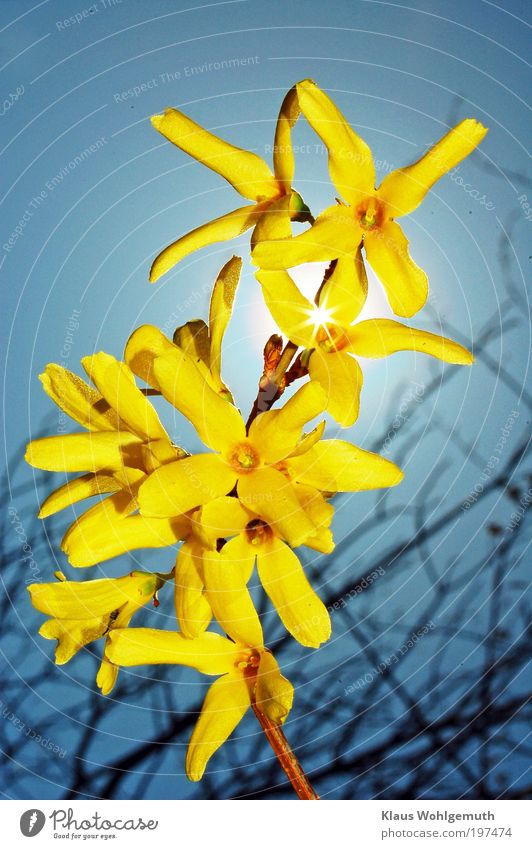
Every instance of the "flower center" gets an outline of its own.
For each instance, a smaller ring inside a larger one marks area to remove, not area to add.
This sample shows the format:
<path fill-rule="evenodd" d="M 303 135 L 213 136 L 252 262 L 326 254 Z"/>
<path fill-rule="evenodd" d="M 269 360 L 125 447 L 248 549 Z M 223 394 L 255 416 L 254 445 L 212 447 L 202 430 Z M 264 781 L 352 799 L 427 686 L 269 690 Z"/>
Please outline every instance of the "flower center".
<path fill-rule="evenodd" d="M 246 537 L 249 543 L 255 546 L 259 546 L 268 541 L 272 538 L 273 533 L 269 525 L 261 519 L 254 519 L 248 523 L 245 529 Z"/>
<path fill-rule="evenodd" d="M 350 342 L 342 327 L 331 324 L 322 326 L 318 331 L 316 337 L 317 346 L 327 353 L 339 351 L 346 347 Z"/>
<path fill-rule="evenodd" d="M 365 230 L 371 230 L 381 225 L 384 218 L 384 209 L 382 204 L 375 197 L 371 197 L 363 201 L 357 208 L 356 213 L 360 226 Z"/>
<path fill-rule="evenodd" d="M 259 455 L 249 441 L 235 445 L 229 456 L 229 461 L 234 468 L 240 472 L 248 472 L 258 467 L 260 460 Z"/>
<path fill-rule="evenodd" d="M 251 650 L 242 652 L 237 658 L 235 662 L 235 667 L 245 673 L 251 673 L 259 667 L 260 661 L 260 653 L 253 649 Z"/>

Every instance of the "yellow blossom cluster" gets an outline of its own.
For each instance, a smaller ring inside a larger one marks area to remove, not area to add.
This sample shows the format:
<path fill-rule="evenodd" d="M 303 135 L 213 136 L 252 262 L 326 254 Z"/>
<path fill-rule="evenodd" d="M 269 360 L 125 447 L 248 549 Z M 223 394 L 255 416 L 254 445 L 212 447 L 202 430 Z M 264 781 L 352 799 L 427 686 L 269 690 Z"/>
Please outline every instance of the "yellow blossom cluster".
<path fill-rule="evenodd" d="M 222 381 L 222 343 L 235 300 L 243 261 L 235 256 L 224 265 L 213 287 L 208 320 L 195 319 L 177 329 L 171 340 L 153 325 L 142 325 L 129 337 L 121 361 L 103 351 L 81 360 L 89 382 L 59 365 L 49 364 L 40 378 L 47 395 L 84 430 L 33 440 L 25 458 L 35 468 L 77 475 L 46 497 L 39 514 L 42 519 L 89 498 L 96 499 L 65 532 L 61 547 L 72 567 L 90 567 L 127 552 L 153 548 L 175 550 L 163 573 L 136 571 L 122 577 L 78 582 L 56 572 L 56 582 L 29 586 L 33 606 L 48 616 L 39 633 L 57 641 L 56 663 L 66 663 L 81 648 L 102 637 L 105 645 L 96 684 L 108 695 L 121 667 L 146 664 L 181 664 L 217 678 L 210 687 L 187 751 L 186 769 L 190 780 L 200 780 L 210 757 L 229 736 L 250 706 L 276 728 L 282 725 L 292 706 L 293 689 L 265 644 L 262 625 L 248 587 L 254 570 L 287 631 L 303 646 L 317 648 L 331 637 L 329 612 L 309 582 L 295 549 L 305 546 L 327 555 L 335 550 L 331 528 L 334 494 L 395 486 L 404 476 L 395 463 L 343 440 L 324 438 L 326 412 L 344 428 L 358 418 L 363 377 L 358 358 L 383 358 L 400 351 L 418 351 L 454 364 L 472 364 L 473 356 L 455 341 L 388 319 L 357 320 L 368 294 L 365 260 L 374 268 L 396 316 L 412 317 L 427 298 L 427 277 L 409 256 L 407 241 L 395 219 L 414 210 L 437 179 L 471 152 L 487 130 L 471 118 L 461 122 L 415 163 L 389 174 L 377 189 L 371 150 L 346 121 L 329 97 L 308 79 L 291 88 L 282 104 L 275 132 L 273 172 L 259 156 L 226 143 L 174 108 L 152 118 L 152 125 L 172 143 L 225 178 L 250 203 L 200 227 L 171 244 L 155 259 L 150 276 L 153 282 L 195 249 L 237 237 L 252 226 L 252 258 L 268 310 L 287 341 L 283 353 L 273 344 L 266 348 L 264 380 L 269 387 L 268 402 L 255 407 L 246 422 L 238 407 L 237 394 Z M 293 128 L 302 113 L 328 149 L 331 180 L 342 199 L 314 218 L 293 184 L 295 163 L 291 142 Z M 168 586 L 173 586 L 177 629 L 128 628 L 132 616 Z M 195 453 L 175 444 L 150 398 L 161 398 L 193 425 L 205 449 Z M 312 303 L 301 293 L 287 270 L 305 262 L 330 262 Z M 283 404 L 273 406 L 294 381 L 302 381 Z M 292 235 L 292 221 L 311 224 L 301 235 Z"/>

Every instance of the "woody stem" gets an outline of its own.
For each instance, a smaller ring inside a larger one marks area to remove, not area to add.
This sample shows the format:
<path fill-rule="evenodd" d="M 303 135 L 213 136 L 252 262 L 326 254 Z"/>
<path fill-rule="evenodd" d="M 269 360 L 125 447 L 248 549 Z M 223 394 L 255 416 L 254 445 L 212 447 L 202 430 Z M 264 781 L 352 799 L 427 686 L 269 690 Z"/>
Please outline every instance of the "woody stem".
<path fill-rule="evenodd" d="M 278 363 L 273 373 L 266 382 L 260 382 L 259 386 L 259 390 L 246 424 L 246 430 L 248 430 L 251 424 L 259 413 L 269 410 L 273 404 L 280 396 L 284 390 L 282 386 L 282 382 L 285 374 L 298 348 L 295 344 L 289 341 L 286 345 L 282 353 Z"/>
<path fill-rule="evenodd" d="M 288 778 L 299 799 L 306 800 L 318 800 L 319 798 L 305 774 L 301 765 L 287 740 L 281 727 L 272 722 L 258 707 L 254 701 L 252 705 L 255 714 L 281 766 Z"/>

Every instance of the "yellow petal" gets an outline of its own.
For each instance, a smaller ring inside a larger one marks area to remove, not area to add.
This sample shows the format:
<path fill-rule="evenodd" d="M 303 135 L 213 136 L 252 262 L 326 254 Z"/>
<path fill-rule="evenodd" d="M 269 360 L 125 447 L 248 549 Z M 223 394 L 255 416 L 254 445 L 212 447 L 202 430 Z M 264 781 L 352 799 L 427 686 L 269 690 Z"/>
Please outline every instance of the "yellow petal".
<path fill-rule="evenodd" d="M 301 439 L 290 454 L 289 457 L 297 456 L 306 452 L 323 437 L 326 423 L 322 421 L 311 431 L 303 435 Z"/>
<path fill-rule="evenodd" d="M 297 555 L 281 540 L 274 538 L 259 550 L 257 556 L 257 569 L 262 584 L 285 627 L 299 643 L 305 646 L 316 648 L 330 638 L 331 630 L 330 618 L 327 609 L 312 588 L 306 577 Z"/>
<path fill-rule="evenodd" d="M 136 506 L 128 493 L 118 493 L 93 506 L 69 528 L 62 541 L 62 548 L 73 567 L 87 567 L 115 556 L 138 549 L 172 546 L 186 535 L 189 527 L 188 522 L 182 517 L 167 519 L 149 518 L 139 515 L 128 515 Z"/>
<path fill-rule="evenodd" d="M 197 722 L 191 737 L 186 756 L 186 770 L 188 778 L 192 781 L 200 781 L 203 775 L 208 761 L 234 730 L 250 706 L 250 697 L 248 687 L 242 675 L 235 673 L 224 676 L 212 684 L 208 691 Z"/>
<path fill-rule="evenodd" d="M 255 686 L 255 700 L 258 708 L 264 714 L 276 725 L 283 724 L 291 709 L 293 701 L 294 691 L 293 686 L 281 673 L 278 665 L 272 654 L 267 650 L 262 650 Z"/>
<path fill-rule="evenodd" d="M 104 656 L 100 665 L 96 678 L 96 682 L 102 693 L 102 695 L 109 695 L 115 685 L 118 676 L 119 668 L 113 664 Z"/>
<path fill-rule="evenodd" d="M 236 649 L 234 643 L 218 634 L 208 631 L 192 639 L 187 639 L 182 633 L 146 628 L 114 629 L 110 632 L 106 654 L 111 661 L 119 666 L 132 666 L 150 664 L 176 664 L 191 667 L 204 674 L 215 675 L 224 674 L 233 668 Z"/>
<path fill-rule="evenodd" d="M 360 402 L 360 394 L 363 382 L 362 370 L 354 358 L 343 352 L 338 352 L 325 354 L 316 349 L 312 354 L 309 361 L 309 374 L 312 380 L 318 382 L 326 393 L 327 399 L 327 410 L 334 419 L 343 427 L 350 427 L 358 418 Z"/>
<path fill-rule="evenodd" d="M 154 370 L 164 396 L 173 405 L 192 423 L 204 443 L 215 450 L 222 451 L 239 440 L 245 438 L 245 427 L 242 417 L 236 407 L 212 389 L 201 374 L 193 360 L 184 352 L 177 348 L 155 361 Z"/>
<path fill-rule="evenodd" d="M 139 492 L 140 511 L 145 516 L 162 517 L 177 516 L 220 496 L 225 495 L 233 489 L 237 478 L 236 473 L 216 454 L 199 454 L 165 465 L 150 475 L 141 486 Z"/>
<path fill-rule="evenodd" d="M 38 516 L 42 519 L 54 514 L 68 506 L 96 495 L 115 492 L 122 487 L 113 476 L 104 474 L 91 473 L 69 481 L 50 494 L 42 504 Z"/>
<path fill-rule="evenodd" d="M 168 439 L 167 435 L 152 404 L 136 385 L 132 371 L 127 364 L 120 362 L 108 354 L 101 352 L 92 356 L 83 358 L 82 363 L 89 376 L 102 395 L 119 416 L 127 428 L 141 437 L 149 440 Z"/>
<path fill-rule="evenodd" d="M 191 522 L 195 535 L 199 537 L 207 548 L 216 548 L 217 539 L 234 536 L 240 533 L 250 521 L 250 515 L 235 497 L 223 496 L 210 501 L 194 512 L 191 518 Z"/>
<path fill-rule="evenodd" d="M 305 545 L 310 548 L 324 554 L 330 554 L 336 549 L 332 532 L 329 528 L 318 528 L 313 536 L 306 538 Z"/>
<path fill-rule="evenodd" d="M 74 420 L 91 431 L 113 431 L 120 429 L 120 422 L 114 410 L 111 410 L 100 394 L 77 375 L 56 364 L 49 364 L 44 373 L 39 376 L 44 389 L 51 399 Z"/>
<path fill-rule="evenodd" d="M 174 349 L 174 345 L 158 328 L 151 325 L 143 325 L 133 332 L 126 345 L 124 356 L 125 361 L 134 373 L 149 385 L 160 391 L 153 367 L 154 359 Z"/>
<path fill-rule="evenodd" d="M 418 207 L 429 190 L 438 179 L 453 168 L 474 150 L 483 139 L 488 131 L 481 123 L 473 119 L 465 119 L 445 135 L 426 153 L 416 162 L 404 168 L 396 170 L 386 176 L 378 190 L 378 198 L 389 206 L 391 216 L 396 217 L 412 212 Z"/>
<path fill-rule="evenodd" d="M 125 431 L 114 433 L 108 432 L 72 434 L 47 437 L 30 442 L 25 456 L 26 461 L 32 466 L 49 471 L 79 471 L 121 468 L 128 460 L 131 450 L 140 445 L 141 441 L 136 435 Z"/>
<path fill-rule="evenodd" d="M 444 337 L 428 332 L 409 327 L 393 320 L 383 319 L 373 319 L 358 323 L 350 331 L 350 349 L 353 353 L 363 357 L 374 358 L 384 357 L 399 351 L 415 351 L 430 355 L 443 361 L 456 364 L 469 365 L 474 361 L 473 355 L 458 343 Z"/>
<path fill-rule="evenodd" d="M 354 214 L 350 207 L 335 205 L 323 211 L 316 219 L 314 224 L 298 236 L 288 239 L 277 239 L 259 242 L 253 250 L 252 257 L 253 263 L 263 269 L 269 270 L 284 269 L 299 265 L 303 263 L 329 261 L 345 255 L 355 255 L 362 238 L 361 230 L 355 222 Z"/>
<path fill-rule="evenodd" d="M 403 479 L 403 473 L 395 464 L 376 454 L 361 449 L 347 442 L 333 439 L 321 441 L 303 455 L 286 461 L 288 472 L 295 480 L 315 487 L 325 492 L 356 491 L 395 486 Z"/>
<path fill-rule="evenodd" d="M 215 283 L 210 303 L 209 318 L 210 358 L 210 368 L 212 377 L 219 389 L 223 387 L 221 379 L 221 357 L 222 343 L 225 332 L 232 314 L 234 300 L 240 277 L 242 266 L 242 261 L 241 257 L 233 256 L 222 268 Z"/>
<path fill-rule="evenodd" d="M 212 610 L 204 594 L 204 585 L 198 569 L 198 564 L 200 560 L 198 548 L 190 543 L 185 541 L 178 554 L 175 567 L 175 603 L 176 617 L 181 631 L 185 637 L 192 638 L 197 637 L 206 630 L 212 618 Z"/>
<path fill-rule="evenodd" d="M 194 319 L 175 329 L 173 336 L 173 343 L 186 352 L 192 358 L 203 373 L 207 373 L 210 368 L 210 350 L 209 329 L 206 323 L 203 319 Z"/>
<path fill-rule="evenodd" d="M 28 588 L 33 606 L 39 611 L 52 617 L 59 618 L 83 620 L 103 617 L 117 610 L 127 604 L 133 607 L 141 607 L 153 597 L 158 585 L 158 577 L 152 573 L 133 572 L 116 580 L 107 578 L 81 582 L 64 580 L 44 584 L 32 584 Z"/>
<path fill-rule="evenodd" d="M 256 548 L 252 543 L 248 541 L 245 533 L 242 533 L 225 543 L 222 549 L 223 559 L 229 561 L 240 570 L 244 585 L 248 583 L 254 570 L 256 555 Z M 248 521 L 251 521 L 251 516 L 248 514 Z"/>
<path fill-rule="evenodd" d="M 292 234 L 291 222 L 292 218 L 291 207 L 291 202 L 292 196 L 288 194 L 280 197 L 270 203 L 268 207 L 258 219 L 253 231 L 251 238 L 251 245 L 252 249 L 261 241 L 275 239 L 282 239 L 291 238 Z"/>
<path fill-rule="evenodd" d="M 335 547 L 333 536 L 329 528 L 334 514 L 334 508 L 325 498 L 320 491 L 313 487 L 293 481 L 292 486 L 303 508 L 315 526 L 315 533 L 304 541 L 306 546 L 325 554 L 331 554 Z"/>
<path fill-rule="evenodd" d="M 178 110 L 169 107 L 163 114 L 153 116 L 151 120 L 153 126 L 172 143 L 223 177 L 244 197 L 254 200 L 276 196 L 279 192 L 278 184 L 265 162 L 257 155 L 226 142 L 203 128 Z"/>
<path fill-rule="evenodd" d="M 328 502 L 320 491 L 313 487 L 299 483 L 292 483 L 295 492 L 303 508 L 307 513 L 317 528 L 328 528 L 332 521 L 334 514 L 334 507 Z"/>
<path fill-rule="evenodd" d="M 274 468 L 263 468 L 240 478 L 237 485 L 239 497 L 248 509 L 268 523 L 278 535 L 282 537 L 295 547 L 304 543 L 306 538 L 314 533 L 314 526 L 302 508 L 289 482 L 283 474 Z M 297 461 L 297 458 L 287 462 L 291 464 Z"/>
<path fill-rule="evenodd" d="M 385 221 L 379 229 L 368 231 L 365 237 L 364 244 L 368 261 L 379 278 L 385 290 L 391 307 L 395 314 L 409 318 L 422 308 L 428 295 L 428 281 L 425 272 L 415 264 L 408 253 L 408 241 L 399 225 L 392 221 Z"/>
<path fill-rule="evenodd" d="M 156 258 L 152 265 L 150 272 L 150 282 L 154 283 L 163 275 L 184 258 L 196 250 L 221 241 L 227 241 L 237 237 L 256 224 L 259 217 L 268 206 L 267 204 L 254 204 L 239 208 L 194 229 L 165 248 Z"/>
<path fill-rule="evenodd" d="M 56 639 L 58 642 L 55 653 L 55 661 L 57 665 L 62 665 L 68 662 L 82 647 L 103 636 L 107 627 L 108 617 L 87 620 L 49 619 L 39 628 L 39 634 L 46 639 Z"/>
<path fill-rule="evenodd" d="M 267 308 L 281 331 L 285 335 L 295 344 L 307 348 L 313 346 L 316 326 L 312 318 L 316 315 L 316 308 L 300 291 L 290 276 L 286 271 L 267 272 L 260 270 L 255 275 L 261 286 Z"/>
<path fill-rule="evenodd" d="M 232 561 L 231 555 L 226 552 L 224 547 L 220 553 L 213 551 L 205 551 L 203 557 L 203 573 L 207 597 L 215 618 L 229 637 L 235 641 L 251 647 L 262 646 L 264 640 L 260 621 L 244 579 L 243 570 L 240 563 Z"/>
<path fill-rule="evenodd" d="M 326 312 L 332 324 L 342 327 L 350 325 L 358 315 L 367 300 L 368 284 L 364 263 L 359 249 L 355 256 L 345 256 L 338 258 L 319 294 L 319 307 Z"/>
<path fill-rule="evenodd" d="M 313 380 L 302 386 L 280 409 L 268 411 L 258 415 L 251 424 L 249 432 L 249 438 L 265 463 L 275 463 L 291 454 L 301 437 L 302 429 L 307 422 L 324 411 L 326 402 L 326 394 L 319 384 Z"/>
<path fill-rule="evenodd" d="M 375 171 L 370 148 L 347 123 L 345 118 L 329 97 L 310 80 L 305 80 L 297 84 L 299 103 L 302 112 L 328 149 L 329 157 L 329 170 L 331 179 L 339 193 L 351 204 L 356 205 L 368 194 L 372 193 L 375 187 Z"/>
<path fill-rule="evenodd" d="M 281 106 L 275 130 L 273 158 L 275 176 L 286 192 L 290 190 L 294 176 L 295 162 L 291 139 L 291 132 L 299 116 L 300 112 L 297 90 L 294 85 L 286 95 Z"/>

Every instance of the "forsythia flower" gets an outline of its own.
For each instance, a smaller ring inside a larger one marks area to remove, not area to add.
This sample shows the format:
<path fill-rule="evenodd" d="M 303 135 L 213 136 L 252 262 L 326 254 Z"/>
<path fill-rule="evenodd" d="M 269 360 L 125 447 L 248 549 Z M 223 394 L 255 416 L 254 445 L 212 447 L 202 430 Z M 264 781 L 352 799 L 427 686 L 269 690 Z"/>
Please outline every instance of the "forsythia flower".
<path fill-rule="evenodd" d="M 186 455 L 183 450 L 173 445 L 152 405 L 135 383 L 134 375 L 126 364 L 105 353 L 100 353 L 83 359 L 83 365 L 97 389 L 94 389 L 75 374 L 58 365 L 50 364 L 40 378 L 47 393 L 63 411 L 86 428 L 89 432 L 47 437 L 29 442 L 25 458 L 32 466 L 50 471 L 80 472 L 89 471 L 85 475 L 69 481 L 54 492 L 43 502 L 39 515 L 42 519 L 68 506 L 95 495 L 114 493 L 89 509 L 68 530 L 61 545 L 74 566 L 87 566 L 135 547 L 165 546 L 176 541 L 175 523 L 146 521 L 142 516 L 130 516 L 136 509 L 136 494 L 141 481 L 158 466 Z M 132 520 L 123 525 L 126 515 Z"/>
<path fill-rule="evenodd" d="M 324 492 L 351 491 L 392 486 L 402 480 L 402 473 L 394 464 L 379 456 L 338 440 L 321 441 L 323 426 L 301 439 L 303 425 L 325 409 L 326 395 L 317 383 L 311 381 L 299 389 L 280 409 L 262 413 L 252 422 L 248 433 L 240 411 L 211 388 L 189 356 L 175 346 L 160 356 L 154 356 L 149 368 L 165 398 L 192 422 L 203 442 L 216 453 L 199 454 L 161 466 L 140 485 L 138 496 L 140 512 L 146 517 L 167 518 L 183 514 L 235 489 L 243 505 L 270 525 L 295 548 L 316 534 L 316 524 L 302 506 L 293 483 L 300 483 Z M 148 336 L 148 345 L 152 344 L 157 330 L 141 328 L 141 338 Z M 133 346 L 138 352 L 142 342 L 133 338 Z M 145 351 L 144 361 L 148 361 L 149 351 Z"/>
<path fill-rule="evenodd" d="M 33 584 L 28 587 L 33 607 L 52 618 L 41 626 L 39 633 L 47 639 L 57 639 L 55 659 L 58 665 L 65 664 L 84 646 L 110 633 L 115 628 L 125 629 L 134 614 L 152 599 L 154 599 L 164 580 L 158 575 L 136 571 L 117 579 L 100 579 L 83 583 L 67 581 L 61 573 L 55 573 L 59 580 L 53 583 Z M 119 668 L 107 659 L 105 650 L 96 680 L 104 695 L 110 693 L 116 681 Z"/>
<path fill-rule="evenodd" d="M 191 667 L 204 674 L 221 676 L 209 688 L 189 744 L 186 759 L 186 771 L 190 780 L 199 781 L 202 777 L 209 759 L 229 737 L 251 705 L 255 705 L 274 725 L 282 725 L 291 709 L 293 698 L 293 687 L 281 673 L 273 655 L 262 645 L 255 646 L 232 641 L 213 632 L 206 632 L 193 639 L 187 639 L 181 633 L 144 628 L 125 630 L 114 630 L 109 636 L 108 657 L 119 666 L 133 666 L 147 664 L 178 664 Z"/>
<path fill-rule="evenodd" d="M 163 114 L 152 116 L 152 125 L 172 143 L 223 177 L 245 198 L 251 200 L 252 204 L 240 208 L 195 229 L 166 248 L 155 260 L 151 268 L 150 281 L 154 282 L 190 253 L 215 242 L 230 240 L 240 235 L 248 229 L 259 224 L 265 212 L 272 212 L 282 220 L 311 221 L 310 214 L 301 197 L 291 186 L 294 172 L 294 158 L 290 140 L 291 129 L 299 115 L 297 93 L 293 87 L 284 99 L 277 122 L 274 144 L 274 173 L 256 153 L 243 150 L 228 143 L 207 131 L 176 109 L 169 108 Z"/>
<path fill-rule="evenodd" d="M 269 270 L 284 269 L 308 262 L 333 260 L 347 255 L 355 256 L 362 242 L 368 261 L 383 284 L 392 309 L 398 316 L 411 317 L 424 305 L 428 291 L 427 276 L 410 258 L 406 236 L 394 219 L 414 211 L 420 204 L 434 183 L 475 149 L 488 131 L 475 119 L 465 119 L 442 138 L 415 163 L 387 175 L 377 190 L 375 169 L 370 148 L 347 123 L 344 117 L 327 95 L 310 80 L 304 80 L 296 85 L 300 109 L 328 149 L 331 180 L 348 205 L 340 203 L 323 211 L 307 231 L 293 238 L 275 240 L 256 244 L 252 257 L 260 268 Z"/>
<path fill-rule="evenodd" d="M 176 612 L 181 631 L 186 636 L 195 636 L 207 627 L 213 614 L 222 627 L 238 641 L 259 645 L 263 640 L 261 624 L 247 587 L 256 562 L 260 580 L 287 630 L 303 645 L 316 647 L 329 638 L 331 627 L 328 611 L 310 585 L 296 554 L 269 525 L 248 510 L 235 497 L 221 497 L 210 502 L 191 515 L 192 534 L 183 545 L 177 557 L 175 575 Z M 321 521 L 322 527 L 305 543 L 315 549 L 329 553 L 334 547 L 328 526 L 334 511 L 320 493 L 310 493 L 310 501 L 304 501 L 309 494 L 302 486 L 301 500 L 316 522 Z"/>
<path fill-rule="evenodd" d="M 470 365 L 474 360 L 473 356 L 459 344 L 444 337 L 410 327 L 389 319 L 372 319 L 353 324 L 363 304 L 362 297 L 356 298 L 351 288 L 352 271 L 364 278 L 363 264 L 360 258 L 342 257 L 335 262 L 331 272 L 320 289 L 317 304 L 313 304 L 304 297 L 286 271 L 257 273 L 269 311 L 283 333 L 293 342 L 309 350 L 308 369 L 310 377 L 321 385 L 327 394 L 327 411 L 344 427 L 352 425 L 358 417 L 360 394 L 363 382 L 363 372 L 353 355 L 368 358 L 380 358 L 405 350 L 421 352 L 454 364 Z M 362 280 L 358 291 L 365 291 Z"/>

